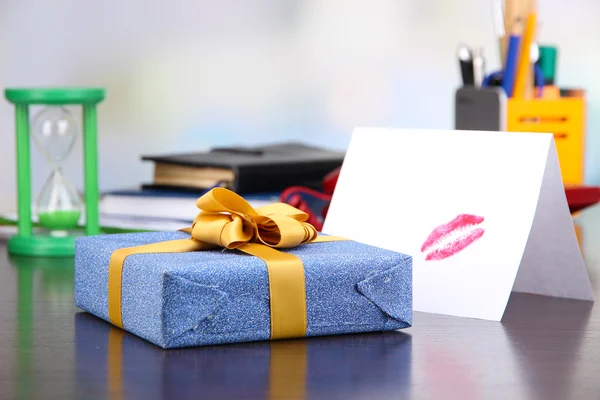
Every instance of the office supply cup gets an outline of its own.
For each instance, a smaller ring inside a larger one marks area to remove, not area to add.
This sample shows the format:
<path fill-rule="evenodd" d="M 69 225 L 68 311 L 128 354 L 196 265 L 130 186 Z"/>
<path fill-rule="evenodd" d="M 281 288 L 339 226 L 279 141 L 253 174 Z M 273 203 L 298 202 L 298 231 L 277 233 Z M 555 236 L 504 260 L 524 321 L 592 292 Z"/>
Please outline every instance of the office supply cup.
<path fill-rule="evenodd" d="M 96 105 L 104 99 L 104 89 L 96 88 L 6 88 L 5 98 L 15 106 L 16 153 L 17 171 L 17 234 L 9 239 L 8 248 L 9 253 L 30 256 L 45 256 L 66 257 L 74 255 L 75 238 L 81 234 L 95 235 L 100 233 L 98 203 L 99 198 L 97 164 L 97 136 Z M 80 135 L 82 135 L 84 163 L 84 193 L 82 197 L 69 180 L 63 168 L 65 161 L 69 158 Z M 48 177 L 34 201 L 32 201 L 31 184 L 30 142 L 31 138 L 45 159 L 50 170 Z M 66 106 L 79 106 L 82 110 L 83 123 L 81 130 L 74 115 L 68 110 Z M 30 106 L 43 106 L 30 120 Z"/>

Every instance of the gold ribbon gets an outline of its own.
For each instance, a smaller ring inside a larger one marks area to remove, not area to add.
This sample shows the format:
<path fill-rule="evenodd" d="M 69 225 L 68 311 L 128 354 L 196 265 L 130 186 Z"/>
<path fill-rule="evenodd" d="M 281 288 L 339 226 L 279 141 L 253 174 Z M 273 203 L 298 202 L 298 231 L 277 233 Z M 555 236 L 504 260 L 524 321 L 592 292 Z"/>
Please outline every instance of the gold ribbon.
<path fill-rule="evenodd" d="M 191 234 L 190 238 L 119 249 L 113 252 L 110 258 L 108 276 L 108 310 L 110 322 L 123 329 L 122 314 L 122 272 L 125 259 L 129 255 L 145 253 L 163 253 L 200 251 L 218 248 L 235 249 L 257 257 L 264 261 L 267 267 L 269 283 L 271 325 L 271 339 L 302 337 L 306 335 L 306 299 L 304 269 L 302 262 L 297 256 L 276 250 L 283 248 L 292 248 L 305 243 L 346 240 L 338 237 L 326 236 L 318 236 L 316 229 L 307 222 L 307 214 L 287 204 L 277 203 L 255 209 L 240 196 L 224 188 L 215 188 L 198 199 L 195 203 L 200 210 L 191 227 L 183 230 Z"/>

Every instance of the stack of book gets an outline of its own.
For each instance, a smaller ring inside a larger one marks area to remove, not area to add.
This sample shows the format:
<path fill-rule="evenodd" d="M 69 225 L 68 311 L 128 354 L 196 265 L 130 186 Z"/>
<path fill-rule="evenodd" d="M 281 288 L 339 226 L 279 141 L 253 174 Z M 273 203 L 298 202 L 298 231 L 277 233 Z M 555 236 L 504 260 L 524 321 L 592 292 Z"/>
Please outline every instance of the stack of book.
<path fill-rule="evenodd" d="M 250 147 L 240 147 L 214 148 L 206 152 L 144 156 L 142 160 L 154 163 L 153 182 L 142 185 L 141 190 L 112 192 L 104 195 L 101 204 L 101 215 L 121 216 L 152 219 L 191 222 L 198 212 L 194 200 L 213 187 L 225 187 L 242 195 L 254 207 L 258 207 L 279 201 L 281 191 L 291 186 L 299 186 L 321 189 L 324 175 L 342 165 L 344 153 L 298 143 L 289 142 Z"/>
<path fill-rule="evenodd" d="M 344 153 L 293 142 L 251 147 L 238 147 L 214 148 L 207 152 L 171 155 L 143 156 L 142 160 L 154 162 L 154 182 L 144 188 L 153 188 L 198 191 L 221 185 L 239 193 L 254 193 L 279 192 L 290 186 L 303 186 L 317 189 L 321 188 L 324 175 L 342 165 Z"/>
<path fill-rule="evenodd" d="M 180 191 L 152 188 L 115 191 L 103 194 L 100 204 L 101 218 L 110 217 L 115 220 L 120 219 L 125 222 L 144 221 L 152 226 L 158 227 L 179 224 L 179 228 L 190 226 L 199 211 L 195 204 L 196 199 L 207 191 Z M 244 196 L 253 207 L 258 207 L 279 201 L 278 193 L 261 193 Z"/>

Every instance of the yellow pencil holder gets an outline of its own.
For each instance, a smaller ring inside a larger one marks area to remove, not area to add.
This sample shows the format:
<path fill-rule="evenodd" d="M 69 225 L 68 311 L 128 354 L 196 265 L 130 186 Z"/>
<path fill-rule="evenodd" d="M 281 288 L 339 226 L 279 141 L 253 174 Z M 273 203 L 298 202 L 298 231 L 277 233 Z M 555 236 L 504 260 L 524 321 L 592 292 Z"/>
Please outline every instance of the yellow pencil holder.
<path fill-rule="evenodd" d="M 585 137 L 585 123 L 586 109 L 585 98 L 582 94 L 569 97 L 530 99 L 521 99 L 509 98 L 507 106 L 507 130 L 515 132 L 530 132 L 553 133 L 555 140 L 564 185 L 579 185 L 584 183 Z"/>

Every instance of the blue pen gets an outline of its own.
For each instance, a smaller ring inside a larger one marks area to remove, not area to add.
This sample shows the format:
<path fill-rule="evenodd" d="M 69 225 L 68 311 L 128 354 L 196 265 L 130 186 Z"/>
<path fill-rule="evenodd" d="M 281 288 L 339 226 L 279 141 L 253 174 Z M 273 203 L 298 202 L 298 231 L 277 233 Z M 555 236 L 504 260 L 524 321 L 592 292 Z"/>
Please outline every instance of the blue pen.
<path fill-rule="evenodd" d="M 536 97 L 543 97 L 543 90 L 545 85 L 545 81 L 541 67 L 537 64 L 540 55 L 539 48 L 538 44 L 533 42 L 531 50 L 531 61 L 534 66 L 534 86 L 537 90 L 536 91 Z"/>
<path fill-rule="evenodd" d="M 520 37 L 517 35 L 511 35 L 509 39 L 508 48 L 506 59 L 506 63 L 503 76 L 502 86 L 506 93 L 508 97 L 513 97 L 513 92 L 519 51 Z"/>
<path fill-rule="evenodd" d="M 542 70 L 540 66 L 536 64 L 534 66 L 534 85 L 537 89 L 537 92 L 536 97 L 542 97 L 543 95 L 543 91 L 545 83 L 545 82 Z"/>

